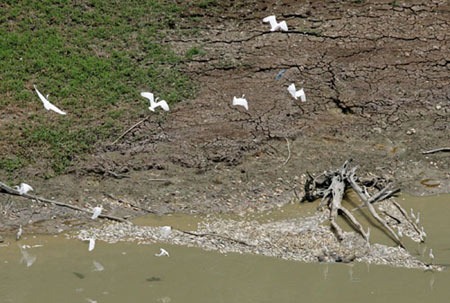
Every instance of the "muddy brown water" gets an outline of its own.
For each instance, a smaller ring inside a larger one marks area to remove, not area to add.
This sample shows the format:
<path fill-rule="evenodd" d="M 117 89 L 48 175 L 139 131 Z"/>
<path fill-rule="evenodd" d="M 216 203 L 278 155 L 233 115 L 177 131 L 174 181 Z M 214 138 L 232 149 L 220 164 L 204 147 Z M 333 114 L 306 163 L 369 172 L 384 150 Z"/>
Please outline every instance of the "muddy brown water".
<path fill-rule="evenodd" d="M 98 241 L 94 250 L 89 252 L 86 243 L 67 239 L 63 236 L 25 236 L 20 242 L 7 238 L 5 242 L 11 245 L 0 247 L 0 302 L 179 302 L 379 302 L 383 300 L 391 302 L 448 302 L 450 294 L 450 271 L 430 272 L 364 264 L 308 264 L 252 255 L 224 254 L 192 248 L 162 244 L 140 245 L 133 243 L 108 244 Z M 429 248 L 433 248 L 436 263 L 450 265 L 450 194 L 431 197 L 402 196 L 399 201 L 406 209 L 413 208 L 421 213 L 421 220 L 428 234 L 427 243 L 422 245 L 412 244 L 411 252 L 419 254 L 426 249 L 425 259 Z M 151 216 L 139 219 L 134 223 L 141 225 L 172 225 L 181 228 L 194 228 L 201 218 L 182 215 L 163 217 Z M 253 219 L 272 220 L 293 216 L 300 206 L 293 203 L 273 212 L 255 215 Z M 21 250 L 27 252 L 30 262 L 21 262 L 22 254 L 19 244 L 32 246 Z M 170 253 L 170 257 L 155 257 L 162 246 Z M 313 211 L 313 206 L 307 206 L 306 213 Z"/>

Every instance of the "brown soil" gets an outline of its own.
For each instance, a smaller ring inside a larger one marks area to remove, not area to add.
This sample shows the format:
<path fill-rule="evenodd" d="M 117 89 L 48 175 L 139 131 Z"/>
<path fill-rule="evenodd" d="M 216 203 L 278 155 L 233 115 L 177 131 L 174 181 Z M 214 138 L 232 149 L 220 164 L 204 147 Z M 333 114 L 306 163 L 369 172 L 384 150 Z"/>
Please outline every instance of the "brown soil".
<path fill-rule="evenodd" d="M 39 195 L 82 206 L 103 204 L 106 213 L 133 216 L 145 213 L 142 208 L 160 213 L 175 212 L 203 213 L 230 212 L 241 213 L 265 209 L 296 199 L 295 191 L 301 196 L 306 171 L 313 173 L 340 166 L 346 159 L 353 158 L 363 172 L 387 176 L 397 182 L 403 190 L 415 194 L 450 193 L 450 166 L 448 152 L 422 156 L 421 151 L 449 145 L 450 139 L 450 6 L 447 1 L 429 1 L 360 1 L 246 1 L 244 6 L 220 1 L 222 7 L 194 8 L 188 13 L 197 17 L 199 32 L 186 36 L 169 32 L 165 42 L 181 53 L 194 46 L 199 46 L 206 54 L 185 63 L 185 71 L 199 84 L 197 97 L 175 105 L 168 114 L 154 115 L 115 144 L 101 143 L 89 158 L 77 162 L 68 174 L 48 180 L 40 179 L 38 169 L 28 171 L 27 180 Z M 19 224 L 24 224 L 24 232 L 53 232 L 89 224 L 88 216 L 59 208 L 43 206 L 23 199 L 0 195 L 1 217 L 0 232 L 15 231 Z M 288 23 L 289 33 L 269 32 L 267 24 L 262 23 L 262 18 L 273 14 Z M 307 103 L 296 102 L 287 92 L 287 86 L 294 82 L 297 88 L 305 87 Z M 231 106 L 232 96 L 246 95 L 250 110 Z M 182 15 L 180 27 L 193 27 L 192 21 Z M 274 79 L 282 69 L 286 70 L 280 79 Z M 139 121 L 130 121 L 123 131 Z"/>

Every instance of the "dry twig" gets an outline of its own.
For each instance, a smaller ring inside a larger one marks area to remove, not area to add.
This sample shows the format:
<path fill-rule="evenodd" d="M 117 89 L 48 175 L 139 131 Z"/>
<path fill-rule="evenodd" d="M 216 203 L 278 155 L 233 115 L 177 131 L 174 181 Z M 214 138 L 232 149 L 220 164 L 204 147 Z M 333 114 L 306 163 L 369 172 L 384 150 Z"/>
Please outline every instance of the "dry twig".
<path fill-rule="evenodd" d="M 285 137 L 286 143 L 287 141 L 288 156 L 284 163 L 282 164 L 285 165 L 286 165 L 290 159 L 291 157 L 291 153 L 289 140 Z"/>
<path fill-rule="evenodd" d="M 138 126 L 142 123 L 146 121 L 150 118 L 150 115 L 148 116 L 135 124 L 123 133 L 113 142 L 112 143 L 111 145 L 114 145 L 116 143 L 127 134 L 132 130 Z"/>

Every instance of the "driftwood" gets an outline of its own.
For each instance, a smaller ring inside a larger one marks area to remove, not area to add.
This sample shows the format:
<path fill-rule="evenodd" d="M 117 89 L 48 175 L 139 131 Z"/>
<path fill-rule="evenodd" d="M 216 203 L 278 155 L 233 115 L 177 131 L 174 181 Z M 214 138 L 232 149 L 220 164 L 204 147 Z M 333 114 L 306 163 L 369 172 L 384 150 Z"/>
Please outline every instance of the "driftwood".
<path fill-rule="evenodd" d="M 450 152 L 450 147 L 442 147 L 444 148 L 439 148 L 426 151 L 423 151 L 422 154 L 432 154 L 440 152 Z"/>
<path fill-rule="evenodd" d="M 12 195 L 19 196 L 29 199 L 38 201 L 39 202 L 46 203 L 58 206 L 67 208 L 92 214 L 92 211 L 69 204 L 52 200 L 51 200 L 33 195 L 27 194 L 28 193 L 20 194 L 19 191 L 18 191 L 11 187 L 1 182 L 0 181 L 0 186 L 1 192 Z M 97 217 L 122 222 L 126 221 L 127 220 L 121 218 L 104 214 L 101 214 Z"/>
<path fill-rule="evenodd" d="M 250 246 L 248 247 L 255 246 L 244 241 L 228 237 L 223 235 L 210 233 L 197 233 L 189 231 L 187 231 L 179 229 L 173 229 L 189 235 L 199 237 L 213 237 L 220 238 L 237 243 L 246 246 Z"/>
<path fill-rule="evenodd" d="M 383 182 L 379 179 L 361 181 L 355 176 L 355 172 L 358 167 L 348 168 L 351 160 L 347 160 L 340 169 L 333 171 L 326 171 L 318 176 L 313 178 L 308 172 L 308 179 L 305 184 L 305 194 L 301 202 L 307 201 L 312 202 L 320 198 L 322 199 L 319 205 L 319 210 L 327 207 L 330 211 L 330 224 L 339 240 L 343 240 L 343 232 L 336 222 L 337 216 L 341 213 L 365 239 L 369 244 L 370 229 L 366 233 L 362 227 L 349 210 L 342 206 L 342 200 L 347 189 L 352 189 L 359 197 L 363 203 L 359 208 L 363 207 L 367 207 L 370 213 L 385 229 L 390 236 L 402 247 L 404 246 L 401 240 L 384 219 L 379 216 L 372 204 L 378 201 L 384 200 L 392 196 L 400 190 L 398 189 L 390 189 L 391 184 L 389 183 L 383 187 L 380 186 Z M 380 190 L 371 196 L 368 192 L 367 186 L 379 189 Z"/>

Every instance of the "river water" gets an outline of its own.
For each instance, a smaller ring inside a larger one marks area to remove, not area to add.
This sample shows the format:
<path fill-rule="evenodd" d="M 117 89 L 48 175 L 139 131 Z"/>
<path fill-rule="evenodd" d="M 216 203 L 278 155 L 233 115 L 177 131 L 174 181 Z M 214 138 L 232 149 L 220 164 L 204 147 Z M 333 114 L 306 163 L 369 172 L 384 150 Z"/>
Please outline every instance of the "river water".
<path fill-rule="evenodd" d="M 142 245 L 127 243 L 108 244 L 98 241 L 94 250 L 89 252 L 87 242 L 66 239 L 65 235 L 51 236 L 25 236 L 19 241 L 5 239 L 9 246 L 0 247 L 0 302 L 112 302 L 196 302 L 366 302 L 450 302 L 450 271 L 436 272 L 362 264 L 308 264 L 260 256 L 240 254 L 223 254 L 192 248 L 162 244 Z M 450 265 L 450 195 L 418 198 L 404 195 L 398 200 L 406 210 L 413 208 L 421 213 L 421 224 L 425 226 L 428 237 L 425 245 L 409 244 L 409 250 L 419 255 L 426 250 L 425 258 L 432 247 L 436 264 Z M 182 216 L 171 216 L 136 220 L 136 224 L 180 225 L 187 230 L 196 225 L 197 218 Z M 290 208 L 299 206 L 289 206 L 273 213 L 274 218 L 284 212 L 290 214 Z M 157 257 L 161 247 L 170 252 L 170 257 Z"/>

